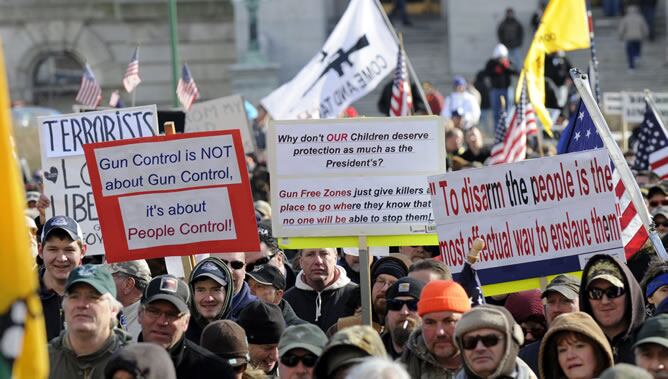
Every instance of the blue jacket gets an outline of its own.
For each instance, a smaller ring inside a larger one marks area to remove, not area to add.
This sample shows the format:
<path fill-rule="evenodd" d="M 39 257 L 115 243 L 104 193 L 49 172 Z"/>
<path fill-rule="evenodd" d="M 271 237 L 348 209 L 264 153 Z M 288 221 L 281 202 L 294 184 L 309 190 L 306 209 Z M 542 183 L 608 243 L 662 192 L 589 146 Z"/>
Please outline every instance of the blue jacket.
<path fill-rule="evenodd" d="M 256 300 L 258 298 L 251 294 L 248 284 L 244 281 L 241 291 L 232 298 L 230 309 L 227 316 L 228 319 L 235 321 L 237 320 L 240 312 L 250 303 Z"/>

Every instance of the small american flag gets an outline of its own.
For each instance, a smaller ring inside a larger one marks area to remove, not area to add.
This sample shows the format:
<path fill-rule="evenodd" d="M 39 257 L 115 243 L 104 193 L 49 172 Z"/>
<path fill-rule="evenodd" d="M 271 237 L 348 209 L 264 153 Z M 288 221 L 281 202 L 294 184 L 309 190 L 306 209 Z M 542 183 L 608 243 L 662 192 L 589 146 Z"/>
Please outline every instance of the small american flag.
<path fill-rule="evenodd" d="M 86 64 L 82 78 L 81 85 L 75 100 L 85 106 L 92 108 L 96 108 L 100 102 L 102 97 L 101 95 L 102 91 L 100 86 L 97 82 L 89 64 Z"/>
<path fill-rule="evenodd" d="M 129 63 L 123 79 L 123 84 L 127 92 L 130 93 L 141 83 L 141 79 L 139 76 L 138 48 L 136 47 Z"/>
<path fill-rule="evenodd" d="M 496 142 L 491 151 L 490 157 L 488 161 L 488 165 L 517 162 L 526 159 L 527 133 L 529 135 L 531 124 L 535 130 L 536 121 L 533 109 L 527 101 L 526 92 L 526 86 L 523 86 L 520 101 L 516 108 L 512 117 L 508 123 L 508 126 L 502 141 L 499 137 L 505 126 L 501 127 L 497 125 Z M 505 117 L 499 121 L 504 122 Z"/>
<path fill-rule="evenodd" d="M 663 180 L 668 179 L 668 136 L 665 130 L 661 127 L 656 115 L 650 106 L 647 103 L 643 121 L 639 128 L 638 139 L 638 143 L 635 149 L 635 161 L 634 168 L 641 171 L 650 170 L 654 172 Z"/>
<path fill-rule="evenodd" d="M 118 90 L 114 90 L 116 91 L 113 91 L 110 97 L 109 104 L 109 106 L 116 108 L 119 104 L 120 100 L 120 95 Z"/>
<path fill-rule="evenodd" d="M 182 75 L 178 83 L 176 92 L 179 100 L 183 107 L 186 111 L 190 110 L 192 105 L 199 97 L 199 93 L 195 82 L 193 78 L 187 65 L 185 63 L 182 69 Z"/>
<path fill-rule="evenodd" d="M 625 253 L 627 259 L 631 258 L 635 253 L 639 251 L 647 240 L 649 235 L 642 222 L 628 192 L 625 187 L 618 172 L 613 167 L 613 183 L 618 204 L 618 210 L 620 225 Z M 557 147 L 558 154 L 574 152 L 605 147 L 600 136 L 582 99 L 578 106 L 578 109 L 563 132 Z"/>
<path fill-rule="evenodd" d="M 390 116 L 394 117 L 407 116 L 411 114 L 413 104 L 409 78 L 408 75 L 405 56 L 402 46 L 400 44 L 397 59 L 397 63 L 394 76 L 390 109 Z"/>

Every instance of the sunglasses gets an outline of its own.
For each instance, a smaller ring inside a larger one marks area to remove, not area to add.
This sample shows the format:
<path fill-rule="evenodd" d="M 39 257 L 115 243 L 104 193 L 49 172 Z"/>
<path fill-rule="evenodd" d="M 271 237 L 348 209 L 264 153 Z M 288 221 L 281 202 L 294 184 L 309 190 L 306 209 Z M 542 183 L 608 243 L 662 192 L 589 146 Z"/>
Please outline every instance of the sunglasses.
<path fill-rule="evenodd" d="M 301 356 L 293 354 L 287 354 L 280 358 L 282 364 L 288 367 L 295 367 L 301 361 L 305 367 L 314 367 L 319 357 L 313 354 L 308 354 Z"/>
<path fill-rule="evenodd" d="M 221 260 L 226 264 L 230 266 L 232 269 L 237 270 L 242 269 L 244 266 L 244 262 L 238 261 L 233 261 L 223 260 L 225 259 Z"/>
<path fill-rule="evenodd" d="M 668 221 L 660 222 L 656 222 L 655 220 L 655 226 L 657 227 L 661 226 L 666 227 L 668 227 Z"/>
<path fill-rule="evenodd" d="M 404 307 L 402 306 L 406 305 L 409 311 L 417 311 L 417 307 L 418 301 L 414 299 L 412 300 L 404 300 L 392 299 L 388 299 L 386 303 L 387 305 L 388 310 L 395 311 L 399 311 Z"/>
<path fill-rule="evenodd" d="M 489 348 L 497 345 L 503 338 L 503 337 L 497 335 L 491 334 L 489 335 L 479 335 L 464 337 L 462 340 L 462 345 L 464 349 L 468 350 L 472 350 L 476 348 L 478 341 L 482 342 L 483 346 Z"/>
<path fill-rule="evenodd" d="M 539 327 L 522 327 L 523 334 L 526 336 L 527 334 L 531 333 L 534 338 L 538 338 L 542 337 L 545 333 L 546 332 L 545 328 Z"/>
<path fill-rule="evenodd" d="M 660 201 L 656 200 L 649 201 L 650 208 L 651 207 L 665 206 L 668 205 L 668 198 L 661 200 Z"/>
<path fill-rule="evenodd" d="M 609 299 L 613 299 L 622 296 L 625 292 L 624 288 L 620 287 L 612 286 L 606 289 L 596 288 L 595 287 L 588 290 L 588 298 L 592 300 L 601 300 L 604 295 Z"/>
<path fill-rule="evenodd" d="M 246 264 L 246 271 L 248 272 L 252 272 L 256 266 L 262 266 L 266 264 L 277 255 L 276 254 L 275 252 L 274 254 L 260 258 L 254 262 Z"/>

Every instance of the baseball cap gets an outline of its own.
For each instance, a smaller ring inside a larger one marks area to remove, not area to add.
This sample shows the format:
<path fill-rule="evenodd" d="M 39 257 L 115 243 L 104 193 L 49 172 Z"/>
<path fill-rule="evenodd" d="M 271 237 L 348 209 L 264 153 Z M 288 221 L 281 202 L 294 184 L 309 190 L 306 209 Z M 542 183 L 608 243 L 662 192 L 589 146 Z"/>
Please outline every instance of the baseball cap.
<path fill-rule="evenodd" d="M 113 263 L 108 265 L 109 270 L 112 274 L 118 272 L 141 279 L 145 281 L 146 283 L 150 282 L 152 276 L 151 275 L 150 268 L 145 260 L 141 259 L 142 260 L 137 260 L 122 262 Z"/>
<path fill-rule="evenodd" d="M 246 275 L 261 284 L 265 285 L 269 285 L 274 287 L 280 290 L 285 290 L 286 286 L 286 281 L 284 276 L 280 270 L 276 267 L 269 264 L 264 264 L 266 265 L 255 266 L 252 272 L 248 272 Z"/>
<path fill-rule="evenodd" d="M 78 283 L 85 283 L 93 287 L 98 292 L 101 294 L 109 293 L 116 298 L 116 287 L 110 272 L 102 265 L 85 264 L 87 265 L 78 266 L 71 271 L 66 282 L 65 289 L 67 293 L 72 286 Z"/>
<path fill-rule="evenodd" d="M 222 286 L 227 286 L 228 282 L 228 278 L 226 274 L 222 271 L 220 267 L 210 260 L 206 260 L 197 265 L 194 270 L 191 277 L 191 284 L 200 279 L 204 277 L 212 279 L 218 283 Z"/>
<path fill-rule="evenodd" d="M 594 280 L 600 279 L 605 280 L 617 287 L 624 288 L 623 276 L 618 266 L 612 261 L 608 259 L 600 259 L 593 263 L 588 272 L 586 284 L 587 283 L 586 287 L 589 287 Z"/>
<path fill-rule="evenodd" d="M 171 275 L 161 275 L 151 280 L 146 288 L 142 297 L 141 304 L 147 304 L 159 300 L 167 301 L 174 305 L 180 312 L 189 312 L 188 304 L 190 296 L 190 292 L 187 285 L 181 280 Z"/>
<path fill-rule="evenodd" d="M 666 190 L 665 185 L 661 184 L 658 184 L 653 186 L 648 189 L 648 198 L 650 198 L 655 195 L 658 194 L 668 195 L 668 191 Z"/>
<path fill-rule="evenodd" d="M 26 194 L 26 198 L 27 202 L 34 201 L 39 201 L 40 195 L 40 193 L 36 191 L 28 191 Z"/>
<path fill-rule="evenodd" d="M 409 277 L 401 278 L 389 287 L 386 293 L 386 299 L 393 299 L 400 296 L 409 296 L 415 299 L 420 299 L 420 294 L 425 285 L 425 282 Z"/>
<path fill-rule="evenodd" d="M 279 356 L 283 356 L 287 352 L 296 348 L 301 348 L 309 351 L 317 356 L 321 355 L 328 340 L 323 331 L 317 326 L 313 324 L 300 324 L 288 327 L 281 336 L 278 346 Z"/>
<path fill-rule="evenodd" d="M 638 332 L 636 339 L 637 342 L 634 344 L 634 348 L 640 345 L 650 343 L 654 343 L 662 346 L 668 349 L 668 314 L 660 314 L 646 320 Z"/>
<path fill-rule="evenodd" d="M 66 232 L 70 237 L 73 241 L 83 240 L 83 237 L 81 229 L 78 223 L 73 219 L 67 216 L 54 216 L 45 223 L 42 230 L 41 238 L 42 244 L 48 238 L 49 234 L 55 230 L 60 229 Z"/>
<path fill-rule="evenodd" d="M 653 210 L 651 214 L 654 218 L 655 217 L 659 215 L 663 216 L 664 218 L 668 218 L 668 206 L 660 206 Z"/>
<path fill-rule="evenodd" d="M 467 84 L 466 79 L 462 76 L 458 75 L 453 78 L 453 86 L 455 87 L 460 86 L 464 86 Z"/>
<path fill-rule="evenodd" d="M 545 298 L 552 291 L 557 292 L 561 294 L 568 299 L 571 300 L 578 298 L 579 294 L 579 288 L 580 282 L 572 276 L 561 274 L 552 279 L 545 289 L 542 293 L 541 298 Z"/>

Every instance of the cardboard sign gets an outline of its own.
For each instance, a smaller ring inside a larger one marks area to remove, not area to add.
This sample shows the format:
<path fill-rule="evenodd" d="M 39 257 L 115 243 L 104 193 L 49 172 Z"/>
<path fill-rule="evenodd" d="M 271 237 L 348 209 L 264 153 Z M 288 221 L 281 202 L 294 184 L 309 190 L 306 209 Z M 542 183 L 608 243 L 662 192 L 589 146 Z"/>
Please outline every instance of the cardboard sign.
<path fill-rule="evenodd" d="M 250 153 L 255 151 L 254 137 L 245 110 L 243 98 L 239 95 L 234 95 L 197 103 L 193 104 L 192 108 L 186 114 L 186 121 L 185 132 L 240 129 L 245 153 Z"/>
<path fill-rule="evenodd" d="M 645 94 L 642 92 L 605 92 L 603 95 L 603 112 L 609 115 L 622 115 L 626 122 L 635 123 L 639 123 L 643 121 L 645 112 L 645 103 L 644 98 Z M 657 109 L 662 119 L 668 119 L 668 93 L 652 93 Z"/>
<path fill-rule="evenodd" d="M 195 133 L 92 144 L 84 146 L 101 224 L 108 262 L 149 258 L 190 255 L 201 253 L 247 251 L 259 251 L 259 241 L 239 130 Z"/>
<path fill-rule="evenodd" d="M 66 215 L 76 220 L 82 229 L 84 242 L 88 247 L 87 254 L 92 255 L 104 254 L 104 250 L 98 217 L 83 149 L 84 144 L 105 141 L 123 140 L 157 135 L 157 114 L 156 105 L 139 107 L 41 117 L 38 118 L 42 156 L 42 168 L 44 172 L 44 192 L 51 202 L 51 207 L 47 209 L 47 219 L 57 215 Z"/>
<path fill-rule="evenodd" d="M 600 253 L 612 254 L 624 261 L 624 255 L 612 177 L 607 150 L 599 149 L 583 152 L 525 161 L 517 163 L 455 172 L 429 178 L 440 249 L 445 263 L 455 272 L 459 272 L 474 239 L 480 237 L 487 243 L 481 254 L 481 262 L 476 265 L 482 284 L 497 283 L 582 270 L 588 256 Z"/>
<path fill-rule="evenodd" d="M 269 136 L 272 210 L 274 235 L 281 237 L 384 235 L 427 233 L 434 228 L 426 177 L 445 170 L 444 125 L 439 117 L 425 116 L 423 117 L 285 121 L 270 122 Z"/>

